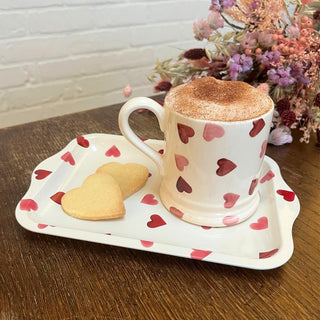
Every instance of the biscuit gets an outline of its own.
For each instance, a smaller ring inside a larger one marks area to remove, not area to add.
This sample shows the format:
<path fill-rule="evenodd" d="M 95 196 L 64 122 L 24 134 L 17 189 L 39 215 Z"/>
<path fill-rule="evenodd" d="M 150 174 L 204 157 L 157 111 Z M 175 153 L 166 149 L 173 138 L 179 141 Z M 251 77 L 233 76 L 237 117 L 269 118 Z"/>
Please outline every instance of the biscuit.
<path fill-rule="evenodd" d="M 105 164 L 98 168 L 96 172 L 98 173 L 111 175 L 118 183 L 120 187 L 122 193 L 123 199 L 125 199 L 143 187 L 147 180 L 149 175 L 149 171 L 145 166 L 135 163 L 131 163 L 123 164 L 116 162 L 112 162 Z"/>
<path fill-rule="evenodd" d="M 81 186 L 81 187 L 73 189 L 65 193 L 61 200 L 61 204 L 64 212 L 71 216 L 79 219 L 92 220 L 103 220 L 120 218 L 125 215 L 125 210 L 121 190 L 118 184 L 111 175 L 95 173 L 87 177 Z"/>

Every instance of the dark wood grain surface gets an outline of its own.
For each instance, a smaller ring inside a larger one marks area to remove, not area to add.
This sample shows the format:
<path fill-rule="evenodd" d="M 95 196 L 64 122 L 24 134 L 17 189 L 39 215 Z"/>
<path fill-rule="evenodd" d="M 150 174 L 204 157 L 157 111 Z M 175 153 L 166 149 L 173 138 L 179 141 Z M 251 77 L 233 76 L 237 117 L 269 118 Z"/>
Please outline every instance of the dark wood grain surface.
<path fill-rule="evenodd" d="M 209 319 L 320 319 L 320 313 L 320 170 L 320 149 L 316 147 L 314 139 L 308 145 L 299 143 L 296 135 L 293 143 L 278 147 L 268 146 L 267 154 L 277 162 L 288 185 L 294 189 L 301 203 L 301 210 L 293 228 L 295 249 L 292 258 L 280 268 L 266 271 L 259 271 L 158 254 L 34 233 L 23 229 L 15 220 L 15 208 L 29 187 L 31 174 L 37 164 L 59 151 L 71 140 L 80 135 L 91 133 L 103 133 L 120 134 L 117 122 L 119 106 L 111 106 L 0 130 L 0 316 L 0 320 L 41 319 Z M 131 121 L 133 128 L 143 137 L 163 139 L 155 118 L 150 112 L 132 115 Z"/>

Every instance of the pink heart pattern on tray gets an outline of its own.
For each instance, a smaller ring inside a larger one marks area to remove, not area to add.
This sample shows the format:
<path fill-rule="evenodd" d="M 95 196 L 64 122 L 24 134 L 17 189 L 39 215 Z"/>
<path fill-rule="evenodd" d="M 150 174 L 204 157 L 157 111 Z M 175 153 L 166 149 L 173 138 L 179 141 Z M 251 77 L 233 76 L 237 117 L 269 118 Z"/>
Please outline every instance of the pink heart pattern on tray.
<path fill-rule="evenodd" d="M 139 200 L 143 204 L 154 208 L 146 218 L 145 223 L 145 227 L 151 232 L 159 230 L 164 230 L 168 225 L 172 223 L 171 219 L 167 219 L 165 215 L 157 212 L 157 208 L 163 205 L 158 200 L 156 194 L 150 193 L 145 193 Z M 265 216 L 252 219 L 249 223 L 243 224 L 248 231 L 257 233 L 262 233 L 269 228 L 269 218 Z M 39 210 L 39 204 L 36 199 L 28 198 L 22 199 L 17 207 L 26 214 L 36 215 Z M 199 260 L 204 260 L 208 257 L 214 256 L 215 253 L 211 250 L 200 248 L 190 248 L 189 258 Z M 35 181 L 46 179 L 50 179 L 55 175 L 55 170 L 46 167 L 46 169 L 38 169 L 34 171 L 33 176 Z M 259 182 L 262 184 L 272 181 L 276 175 L 272 170 L 261 173 L 262 178 L 253 180 L 251 189 L 255 189 Z M 290 202 L 295 201 L 295 194 L 293 191 L 279 188 L 276 192 L 280 200 Z M 105 155 L 108 157 L 122 157 L 120 149 L 116 144 L 106 148 Z M 256 252 L 259 259 L 267 259 L 277 254 L 280 248 L 270 248 L 270 250 Z M 58 190 L 46 196 L 56 205 L 60 205 L 62 196 L 65 192 Z M 151 240 L 152 238 L 152 232 L 148 240 L 144 239 L 138 240 L 141 247 L 146 249 L 157 247 L 158 243 Z M 223 220 L 224 225 L 228 226 L 232 226 L 239 222 L 239 217 L 235 215 L 226 215 Z M 70 165 L 75 166 L 76 162 L 71 152 L 67 151 L 59 158 Z M 225 201 L 229 207 L 239 199 L 236 194 L 229 193 L 225 195 Z M 184 214 L 179 208 L 171 207 L 168 214 L 182 220 Z M 84 137 L 84 140 L 80 139 L 80 145 L 77 138 L 78 148 L 87 149 L 86 145 L 90 145 L 90 140 Z M 215 232 L 215 228 L 203 226 L 194 226 L 205 233 Z M 42 230 L 46 230 L 50 227 L 54 227 L 54 225 L 43 223 L 37 223 L 37 229 Z M 182 192 L 188 191 L 188 186 L 192 189 L 190 185 L 182 183 Z M 180 168 L 185 168 L 189 165 L 184 161 Z M 106 230 L 105 234 L 111 236 L 111 233 Z M 154 178 L 154 175 L 150 174 L 150 179 Z"/>

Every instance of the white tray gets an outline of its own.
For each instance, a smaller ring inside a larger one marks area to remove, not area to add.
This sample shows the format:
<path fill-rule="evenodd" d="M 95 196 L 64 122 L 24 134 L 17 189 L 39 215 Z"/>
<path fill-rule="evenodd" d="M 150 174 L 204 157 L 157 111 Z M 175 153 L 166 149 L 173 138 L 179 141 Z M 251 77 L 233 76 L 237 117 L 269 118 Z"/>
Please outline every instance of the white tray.
<path fill-rule="evenodd" d="M 89 134 L 71 141 L 63 150 L 40 163 L 33 172 L 29 189 L 16 207 L 16 220 L 25 228 L 35 232 L 154 252 L 255 269 L 271 269 L 281 266 L 289 260 L 293 252 L 292 226 L 300 210 L 298 198 L 282 179 L 278 166 L 270 157 L 265 157 L 262 174 L 259 185 L 259 191 L 261 195 L 261 203 L 258 209 L 250 219 L 238 225 L 222 228 L 210 228 L 193 225 L 182 221 L 167 211 L 161 204 L 158 192 L 160 178 L 155 164 L 143 154 L 138 151 L 121 136 L 104 134 Z M 116 161 L 121 163 L 136 162 L 145 165 L 150 170 L 150 176 L 145 186 L 135 194 L 125 200 L 126 214 L 124 218 L 106 221 L 86 221 L 73 218 L 64 213 L 59 202 L 61 195 L 72 188 L 80 186 L 86 177 L 94 172 L 101 164 Z M 149 145 L 160 152 L 164 147 L 164 142 L 157 140 L 146 140 Z M 147 194 L 150 201 L 142 201 Z"/>

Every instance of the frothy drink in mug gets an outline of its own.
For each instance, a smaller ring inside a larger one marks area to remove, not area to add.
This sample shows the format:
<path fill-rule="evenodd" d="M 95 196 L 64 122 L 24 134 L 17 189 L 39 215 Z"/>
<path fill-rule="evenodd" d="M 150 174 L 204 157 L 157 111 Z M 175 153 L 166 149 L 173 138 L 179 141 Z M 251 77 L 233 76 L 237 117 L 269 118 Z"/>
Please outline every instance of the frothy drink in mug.
<path fill-rule="evenodd" d="M 160 199 L 169 212 L 181 219 L 198 225 L 215 227 L 222 226 L 229 226 L 240 223 L 250 217 L 258 207 L 260 200 L 258 189 L 258 184 L 268 138 L 273 111 L 273 102 L 269 96 L 255 88 L 245 83 L 237 81 L 223 81 L 217 80 L 212 77 L 205 77 L 176 87 L 170 90 L 165 99 L 164 108 L 149 98 L 134 98 L 128 101 L 122 108 L 119 115 L 119 124 L 123 135 L 132 143 L 152 159 L 158 166 L 162 179 L 160 190 Z M 165 137 L 165 150 L 163 156 L 149 147 L 136 136 L 128 124 L 129 115 L 134 111 L 141 108 L 146 108 L 155 113 Z"/>

